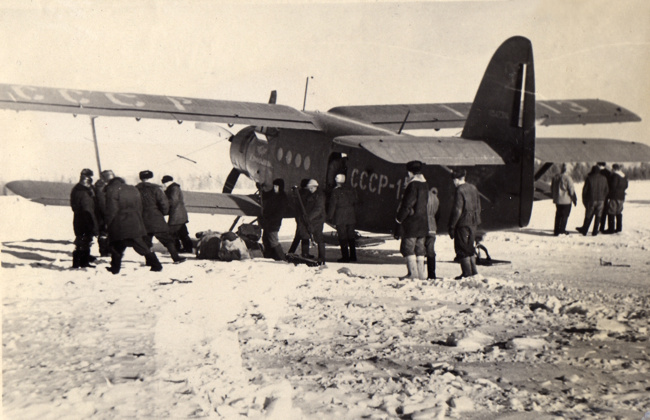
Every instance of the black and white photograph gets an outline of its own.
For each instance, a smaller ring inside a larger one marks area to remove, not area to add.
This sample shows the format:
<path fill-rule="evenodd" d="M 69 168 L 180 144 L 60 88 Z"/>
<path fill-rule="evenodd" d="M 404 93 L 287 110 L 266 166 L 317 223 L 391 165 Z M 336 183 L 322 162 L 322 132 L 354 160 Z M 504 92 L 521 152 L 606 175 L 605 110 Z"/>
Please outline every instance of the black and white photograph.
<path fill-rule="evenodd" d="M 431 0 L 427 1 L 341 0 L 216 0 L 48 1 L 3 0 L 0 4 L 0 270 L 2 306 L 2 419 L 261 419 L 289 420 L 568 419 L 647 420 L 650 413 L 650 2 L 640 0 Z"/>

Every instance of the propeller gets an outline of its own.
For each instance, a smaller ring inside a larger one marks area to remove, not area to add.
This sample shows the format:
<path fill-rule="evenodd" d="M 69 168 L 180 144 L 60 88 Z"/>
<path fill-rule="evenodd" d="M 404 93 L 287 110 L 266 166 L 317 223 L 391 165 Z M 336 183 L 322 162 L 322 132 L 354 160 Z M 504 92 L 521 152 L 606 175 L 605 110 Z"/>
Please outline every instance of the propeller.
<path fill-rule="evenodd" d="M 225 193 L 230 194 L 234 188 L 237 181 L 241 173 L 240 169 L 234 168 L 233 168 L 229 174 L 224 184 L 222 192 Z"/>

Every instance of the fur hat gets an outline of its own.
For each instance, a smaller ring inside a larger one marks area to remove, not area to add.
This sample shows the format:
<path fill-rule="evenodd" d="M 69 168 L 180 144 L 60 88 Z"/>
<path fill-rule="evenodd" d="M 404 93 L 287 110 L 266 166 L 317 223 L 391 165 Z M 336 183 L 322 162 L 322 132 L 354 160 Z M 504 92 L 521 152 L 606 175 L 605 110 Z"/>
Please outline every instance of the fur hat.
<path fill-rule="evenodd" d="M 318 183 L 315 179 L 311 179 L 307 182 L 306 187 L 312 187 L 310 186 L 318 187 L 319 184 Z"/>
<path fill-rule="evenodd" d="M 415 174 L 420 174 L 423 166 L 422 162 L 415 160 L 407 163 L 406 166 L 407 171 L 412 173 Z"/>
<path fill-rule="evenodd" d="M 466 177 L 466 170 L 462 169 L 457 170 L 453 171 L 452 176 L 455 179 L 461 179 Z"/>
<path fill-rule="evenodd" d="M 164 185 L 164 183 L 173 181 L 173 177 L 169 175 L 164 175 L 162 178 L 162 182 Z"/>
<path fill-rule="evenodd" d="M 341 183 L 341 184 L 345 182 L 346 178 L 345 174 L 341 173 L 340 173 L 335 176 L 335 182 L 337 183 Z"/>
<path fill-rule="evenodd" d="M 82 176 L 88 177 L 92 177 L 94 174 L 92 170 L 87 168 L 83 168 L 80 174 Z"/>
<path fill-rule="evenodd" d="M 284 190 L 284 180 L 279 178 L 273 180 L 272 185 L 276 185 L 279 186 L 279 190 L 281 191 Z"/>
<path fill-rule="evenodd" d="M 115 176 L 112 170 L 103 170 L 100 175 L 102 179 L 106 182 L 107 182 L 114 178 Z"/>
<path fill-rule="evenodd" d="M 139 178 L 144 181 L 145 180 L 153 178 L 153 172 L 149 170 L 144 170 L 139 173 Z"/>

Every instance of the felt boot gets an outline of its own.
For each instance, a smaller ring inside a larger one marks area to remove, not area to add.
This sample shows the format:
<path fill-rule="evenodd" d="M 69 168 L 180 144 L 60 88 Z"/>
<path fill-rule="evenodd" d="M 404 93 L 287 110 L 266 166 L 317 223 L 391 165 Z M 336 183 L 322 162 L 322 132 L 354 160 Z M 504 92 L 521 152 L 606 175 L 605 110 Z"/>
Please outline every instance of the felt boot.
<path fill-rule="evenodd" d="M 417 260 L 415 255 L 410 255 L 406 257 L 406 263 L 408 271 L 407 275 L 403 277 L 400 278 L 402 279 L 417 279 L 419 275 L 418 272 Z"/>
<path fill-rule="evenodd" d="M 80 268 L 81 266 L 80 258 L 81 260 L 80 252 L 82 251 L 74 250 L 72 254 L 72 264 L 73 262 L 72 268 Z"/>
<path fill-rule="evenodd" d="M 282 245 L 278 245 L 272 248 L 272 258 L 277 261 L 286 261 L 286 256 L 281 246 Z"/>
<path fill-rule="evenodd" d="M 150 271 L 152 271 L 157 272 L 162 271 L 162 266 L 158 259 L 156 254 L 152 252 L 149 253 L 145 255 L 145 260 L 147 261 L 147 265 L 151 267 Z"/>
<path fill-rule="evenodd" d="M 470 257 L 465 257 L 460 259 L 460 264 L 462 272 L 461 275 L 456 277 L 455 279 L 460 279 L 471 276 L 472 274 L 471 264 Z"/>
<path fill-rule="evenodd" d="M 615 232 L 622 232 L 622 218 L 623 220 L 622 214 L 617 214 L 616 217 L 616 225 Z"/>
<path fill-rule="evenodd" d="M 426 270 L 425 257 L 423 256 L 417 256 L 416 259 L 418 277 L 421 281 L 427 279 L 427 274 Z"/>
<path fill-rule="evenodd" d="M 356 248 L 356 244 L 354 240 L 351 240 L 349 244 L 350 256 L 350 260 L 351 262 L 355 262 L 357 261 Z"/>
<path fill-rule="evenodd" d="M 347 245 L 340 245 L 341 253 L 342 257 L 336 261 L 340 262 L 349 262 L 350 260 L 349 250 Z"/>
<path fill-rule="evenodd" d="M 476 260 L 477 262 L 477 258 L 476 255 L 470 257 L 470 267 L 471 275 L 476 275 L 478 274 Z"/>
<path fill-rule="evenodd" d="M 95 266 L 90 264 L 91 257 L 89 248 L 88 250 L 80 251 L 80 259 L 79 261 L 80 267 L 85 268 L 94 268 Z"/>
<path fill-rule="evenodd" d="M 110 272 L 114 274 L 118 274 L 120 272 L 122 256 L 117 254 L 118 253 L 112 253 L 112 255 L 110 267 L 105 268 Z"/>
<path fill-rule="evenodd" d="M 435 279 L 436 277 L 436 264 L 435 257 L 428 257 L 426 262 L 427 266 L 428 275 L 428 279 Z"/>

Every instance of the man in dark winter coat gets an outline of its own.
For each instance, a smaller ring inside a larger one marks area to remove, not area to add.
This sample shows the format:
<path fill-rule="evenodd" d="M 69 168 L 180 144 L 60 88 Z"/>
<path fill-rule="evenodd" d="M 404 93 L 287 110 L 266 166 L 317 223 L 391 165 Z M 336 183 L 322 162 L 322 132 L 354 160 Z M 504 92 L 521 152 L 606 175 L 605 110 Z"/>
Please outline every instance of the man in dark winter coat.
<path fill-rule="evenodd" d="M 454 246 L 457 258 L 460 262 L 462 273 L 457 279 L 468 277 L 478 274 L 476 263 L 475 238 L 477 228 L 481 221 L 481 206 L 479 192 L 475 186 L 465 181 L 466 174 L 465 170 L 461 170 L 453 172 L 453 182 L 456 187 L 456 191 L 449 221 L 449 235 L 454 241 Z"/>
<path fill-rule="evenodd" d="M 154 236 L 162 244 L 166 247 L 175 263 L 179 263 L 185 261 L 185 257 L 180 257 L 174 243 L 174 239 L 163 216 L 169 213 L 169 203 L 167 198 L 160 187 L 146 181 L 153 178 L 153 174 L 150 170 L 140 171 L 139 175 L 141 182 L 135 186 L 140 193 L 142 200 L 142 216 L 146 230 L 146 234 L 145 238 L 147 245 L 151 248 L 153 244 L 152 241 Z"/>
<path fill-rule="evenodd" d="M 94 186 L 96 201 L 96 212 L 98 221 L 99 229 L 98 243 L 100 255 L 103 257 L 110 255 L 110 247 L 105 220 L 106 199 L 105 194 L 105 189 L 109 181 L 114 178 L 114 174 L 112 170 L 105 170 L 101 172 L 100 177 L 96 182 Z"/>
<path fill-rule="evenodd" d="M 593 218 L 595 218 L 592 234 L 595 237 L 599 231 L 599 226 L 604 207 L 604 204 L 609 192 L 608 182 L 606 177 L 601 173 L 601 169 L 597 166 L 593 166 L 591 171 L 585 181 L 582 192 L 582 201 L 586 208 L 583 226 L 575 228 L 586 237 Z"/>
<path fill-rule="evenodd" d="M 298 220 L 298 235 L 302 242 L 302 256 L 308 258 L 312 257 L 309 253 L 309 241 L 310 237 L 317 244 L 318 252 L 318 256 L 317 260 L 319 264 L 325 264 L 325 246 L 323 234 L 323 229 L 326 218 L 326 198 L 324 192 L 319 189 L 319 184 L 314 178 L 308 181 L 305 189 L 299 191 L 300 202 L 304 208 L 304 212 Z"/>
<path fill-rule="evenodd" d="M 122 178 L 114 177 L 106 187 L 106 208 L 105 217 L 111 249 L 111 266 L 106 269 L 114 274 L 118 274 L 120 270 L 122 257 L 125 249 L 130 246 L 139 254 L 144 256 L 147 264 L 151 267 L 151 271 L 161 271 L 162 267 L 156 255 L 145 242 L 146 231 L 142 217 L 142 201 L 138 189 L 133 186 L 127 185 Z"/>
<path fill-rule="evenodd" d="M 400 227 L 401 244 L 400 251 L 405 258 L 411 279 L 426 279 L 425 260 L 426 253 L 425 240 L 429 230 L 427 210 L 429 187 L 421 172 L 423 164 L 419 161 L 412 161 L 407 163 L 406 167 L 408 175 L 405 191 L 396 215 L 396 220 Z"/>
<path fill-rule="evenodd" d="M 355 191 L 350 187 L 345 185 L 346 178 L 344 174 L 340 173 L 335 176 L 336 185 L 331 193 L 328 206 L 327 219 L 336 226 L 337 234 L 342 256 L 338 261 L 343 262 L 357 262 L 356 250 L 355 229 L 356 220 L 355 209 L 357 202 L 357 197 Z"/>
<path fill-rule="evenodd" d="M 174 181 L 170 175 L 165 175 L 162 179 L 162 183 L 166 187 L 165 194 L 168 199 L 169 205 L 169 214 L 168 223 L 170 234 L 173 235 L 175 245 L 179 252 L 193 253 L 193 243 L 191 239 L 186 225 L 189 221 L 187 211 L 184 204 L 184 200 L 180 185 Z"/>
<path fill-rule="evenodd" d="M 425 240 L 426 254 L 426 259 L 428 279 L 436 279 L 436 258 L 435 247 L 437 228 L 437 222 L 439 218 L 439 200 L 437 195 L 438 191 L 434 186 L 429 191 L 427 205 L 428 227 L 428 232 Z"/>
<path fill-rule="evenodd" d="M 596 219 L 596 223 L 598 223 L 600 233 L 605 232 L 605 228 L 607 220 L 607 211 L 609 199 L 609 194 L 604 202 L 603 209 L 601 217 Z M 600 169 L 600 173 L 604 176 L 607 181 L 609 187 L 610 178 L 612 173 L 607 167 L 606 162 L 598 162 L 597 165 Z"/>
<path fill-rule="evenodd" d="M 92 187 L 92 178 L 93 172 L 89 169 L 84 169 L 81 173 L 79 183 L 74 186 L 71 192 L 70 199 L 70 204 L 74 214 L 73 225 L 75 236 L 75 249 L 73 252 L 73 263 L 72 268 L 93 267 L 90 263 L 91 258 L 90 253 L 90 249 L 93 237 L 98 235 L 99 231 L 96 217 L 95 196 Z"/>
<path fill-rule="evenodd" d="M 610 176 L 608 185 L 609 191 L 607 206 L 606 211 L 608 219 L 608 228 L 604 233 L 617 233 L 622 231 L 622 214 L 626 191 L 628 185 L 628 181 L 625 175 L 622 171 L 622 167 L 618 164 L 613 164 L 613 171 Z"/>
<path fill-rule="evenodd" d="M 260 219 L 260 223 L 263 230 L 262 240 L 265 256 L 278 261 L 286 260 L 285 254 L 279 241 L 279 231 L 281 227 L 283 217 L 286 213 L 288 209 L 288 199 L 284 189 L 284 181 L 281 179 L 275 179 L 272 184 L 272 189 L 268 191 L 262 191 L 261 195 L 262 209 L 262 214 Z"/>

